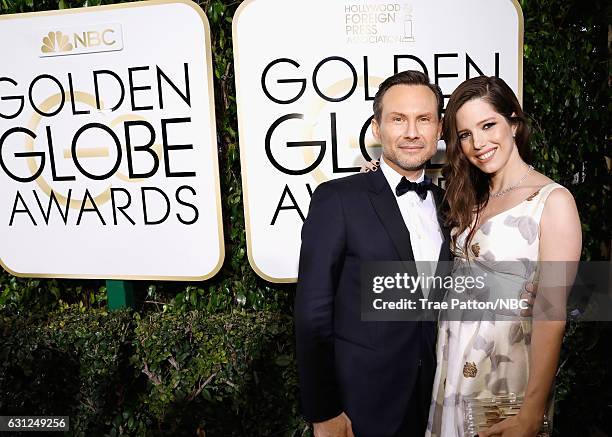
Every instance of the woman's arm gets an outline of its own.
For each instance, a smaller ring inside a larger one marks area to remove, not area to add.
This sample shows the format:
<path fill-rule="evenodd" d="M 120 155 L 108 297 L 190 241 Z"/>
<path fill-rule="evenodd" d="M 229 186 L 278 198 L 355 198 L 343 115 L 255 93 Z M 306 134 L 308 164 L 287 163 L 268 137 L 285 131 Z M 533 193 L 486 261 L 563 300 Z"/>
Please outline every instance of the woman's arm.
<path fill-rule="evenodd" d="M 549 196 L 546 202 L 540 224 L 540 242 L 539 255 L 541 266 L 539 292 L 535 300 L 531 348 L 530 375 L 521 412 L 539 423 L 544 413 L 556 371 L 565 327 L 565 306 L 567 293 L 574 279 L 576 263 L 580 258 L 582 243 L 581 226 L 575 202 L 569 191 L 562 189 L 556 189 Z M 553 308 L 537 308 L 542 306 L 542 301 L 551 304 Z M 546 310 L 551 317 L 544 314 L 542 318 L 537 315 Z M 557 287 L 550 285 L 551 280 L 556 282 Z M 566 279 L 558 281 L 563 273 Z M 563 320 L 556 316 L 561 313 Z"/>
<path fill-rule="evenodd" d="M 516 419 L 508 419 L 490 428 L 480 435 L 484 437 L 500 435 L 504 437 L 517 436 L 536 436 L 541 424 L 558 364 L 560 350 L 565 328 L 565 309 L 566 295 L 574 279 L 576 263 L 580 258 L 582 241 L 580 220 L 573 197 L 567 190 L 556 189 L 548 196 L 540 223 L 540 244 L 539 248 L 540 268 L 540 281 L 534 305 L 534 318 L 532 332 L 529 378 L 522 407 Z M 563 281 L 559 280 L 563 271 Z"/>

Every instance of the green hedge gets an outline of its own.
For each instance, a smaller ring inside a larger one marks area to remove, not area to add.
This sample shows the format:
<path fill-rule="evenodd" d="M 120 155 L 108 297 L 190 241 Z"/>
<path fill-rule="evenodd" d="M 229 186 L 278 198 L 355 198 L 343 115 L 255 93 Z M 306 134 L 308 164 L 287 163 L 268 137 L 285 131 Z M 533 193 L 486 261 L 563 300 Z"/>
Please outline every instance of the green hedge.
<path fill-rule="evenodd" d="M 610 165 L 606 158 L 610 159 L 610 139 L 608 27 L 610 10 L 606 2 L 557 1 L 549 0 L 522 0 L 525 23 L 524 96 L 524 108 L 531 117 L 534 130 L 532 149 L 536 167 L 571 190 L 578 206 L 583 230 L 583 260 L 610 260 Z M 612 435 L 612 354 L 609 347 L 612 329 L 609 323 L 579 323 L 571 322 L 566 331 L 556 385 L 555 435 L 571 436 Z"/>
<path fill-rule="evenodd" d="M 132 329 L 132 317 L 126 311 L 109 314 L 105 311 L 88 311 L 82 306 L 76 306 L 49 315 L 49 320 L 4 313 L 0 317 L 0 329 L 2 333 L 0 340 L 0 411 L 5 414 L 66 415 L 70 416 L 70 428 L 76 430 L 86 430 L 90 424 L 96 424 L 96 429 L 110 416 L 121 413 L 115 395 L 121 386 Z"/>
<path fill-rule="evenodd" d="M 208 16 L 211 26 L 222 196 L 227 256 L 222 270 L 214 279 L 202 283 L 136 282 L 137 312 L 105 313 L 106 291 L 104 281 L 18 279 L 0 272 L 0 405 L 0 413 L 51 414 L 60 406 L 70 414 L 77 434 L 86 435 L 160 433 L 191 434 L 200 427 L 210 436 L 296 435 L 305 431 L 297 413 L 295 370 L 290 318 L 294 286 L 269 284 L 256 276 L 247 263 L 239 159 L 230 20 L 241 1 L 206 0 L 199 3 Z M 610 184 L 610 139 L 608 27 L 610 13 L 606 2 L 570 0 L 521 0 L 525 20 L 524 107 L 534 126 L 534 155 L 536 167 L 570 188 L 576 199 L 583 226 L 584 247 L 583 259 L 610 259 Z M 556 435 L 573 436 L 612 435 L 611 328 L 609 323 L 570 323 L 565 339 L 557 383 Z M 0 14 L 84 6 L 84 0 L 0 0 Z M 118 3 L 113 0 L 87 0 L 88 5 Z M 215 377 L 197 392 L 213 373 Z"/>
<path fill-rule="evenodd" d="M 263 312 L 210 315 L 199 311 L 184 313 L 150 313 L 143 316 L 128 310 L 111 312 L 75 305 L 63 307 L 44 320 L 4 314 L 0 316 L 0 412 L 6 414 L 69 415 L 71 435 L 194 435 L 198 429 L 210 436 L 300 436 L 307 427 L 296 410 L 297 383 L 291 318 Z"/>

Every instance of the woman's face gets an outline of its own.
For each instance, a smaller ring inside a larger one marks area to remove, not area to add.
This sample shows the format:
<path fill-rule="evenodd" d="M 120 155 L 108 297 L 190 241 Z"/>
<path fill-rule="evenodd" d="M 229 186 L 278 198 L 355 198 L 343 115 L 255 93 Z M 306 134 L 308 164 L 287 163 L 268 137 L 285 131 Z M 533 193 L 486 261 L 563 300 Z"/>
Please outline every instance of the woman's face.
<path fill-rule="evenodd" d="M 485 173 L 489 174 L 496 173 L 506 165 L 515 146 L 513 136 L 517 128 L 512 125 L 487 102 L 480 97 L 467 102 L 457 111 L 456 118 L 458 136 L 461 148 L 464 154 L 471 163 Z"/>

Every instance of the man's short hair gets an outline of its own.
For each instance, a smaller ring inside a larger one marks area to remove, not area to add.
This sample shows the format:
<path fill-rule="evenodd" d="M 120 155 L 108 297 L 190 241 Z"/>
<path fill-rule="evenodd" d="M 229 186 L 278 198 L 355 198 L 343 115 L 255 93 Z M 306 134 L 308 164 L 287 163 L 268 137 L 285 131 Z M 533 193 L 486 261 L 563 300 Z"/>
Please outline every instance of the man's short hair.
<path fill-rule="evenodd" d="M 396 74 L 387 78 L 381 83 L 375 96 L 373 104 L 374 117 L 379 123 L 382 115 L 382 102 L 384 95 L 389 88 L 398 85 L 420 85 L 428 87 L 434 94 L 437 100 L 438 119 L 442 119 L 443 104 L 444 100 L 442 92 L 438 85 L 430 83 L 429 77 L 422 72 L 414 70 L 407 70 Z"/>

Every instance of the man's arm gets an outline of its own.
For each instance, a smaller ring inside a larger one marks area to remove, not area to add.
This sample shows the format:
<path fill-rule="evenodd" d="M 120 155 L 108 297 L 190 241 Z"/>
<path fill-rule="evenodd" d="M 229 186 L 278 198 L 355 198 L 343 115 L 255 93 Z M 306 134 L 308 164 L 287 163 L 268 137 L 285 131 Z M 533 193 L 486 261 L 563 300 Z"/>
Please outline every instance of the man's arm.
<path fill-rule="evenodd" d="M 301 395 L 304 415 L 309 422 L 322 422 L 340 415 L 343 410 L 341 405 L 339 389 L 335 374 L 334 361 L 334 330 L 333 325 L 334 299 L 344 255 L 346 234 L 344 216 L 339 195 L 331 184 L 325 183 L 317 188 L 313 194 L 308 215 L 302 229 L 302 242 L 300 255 L 298 285 L 294 311 L 298 365 Z"/>

